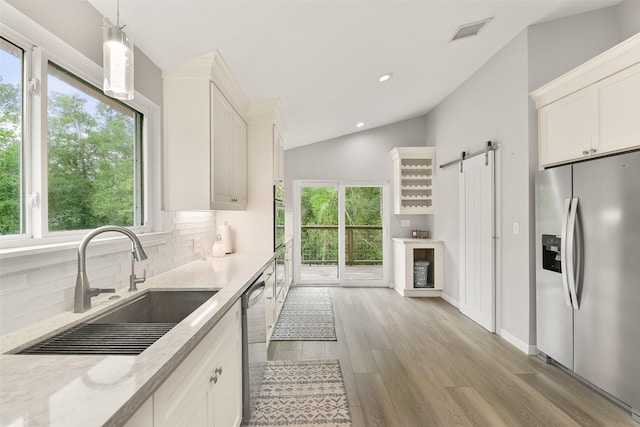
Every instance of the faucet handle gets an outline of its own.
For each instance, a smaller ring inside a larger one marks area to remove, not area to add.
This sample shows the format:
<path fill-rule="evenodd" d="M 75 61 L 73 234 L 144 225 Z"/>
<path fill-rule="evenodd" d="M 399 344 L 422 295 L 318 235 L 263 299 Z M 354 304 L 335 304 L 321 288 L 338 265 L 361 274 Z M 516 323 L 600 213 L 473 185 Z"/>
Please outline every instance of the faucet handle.
<path fill-rule="evenodd" d="M 90 288 L 89 290 L 89 294 L 92 298 L 93 297 L 97 296 L 102 293 L 115 293 L 116 290 L 113 288 Z"/>
<path fill-rule="evenodd" d="M 146 278 L 146 273 L 147 275 L 146 267 L 143 271 L 143 275 L 142 278 L 135 277 L 134 279 L 136 283 L 141 283 L 145 282 Z"/>

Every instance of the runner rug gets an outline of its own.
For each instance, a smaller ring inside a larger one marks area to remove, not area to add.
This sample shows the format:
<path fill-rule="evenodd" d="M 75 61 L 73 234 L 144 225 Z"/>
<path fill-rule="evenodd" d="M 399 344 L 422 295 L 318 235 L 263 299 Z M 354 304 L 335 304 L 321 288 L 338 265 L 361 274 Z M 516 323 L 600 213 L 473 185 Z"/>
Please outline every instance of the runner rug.
<path fill-rule="evenodd" d="M 254 413 L 248 422 L 244 421 L 243 426 L 273 427 L 278 426 L 305 426 L 310 427 L 333 426 L 351 426 L 352 424 L 343 378 L 338 360 L 314 361 L 278 361 L 268 362 L 261 391 L 255 405 Z"/>
<path fill-rule="evenodd" d="M 326 341 L 336 341 L 334 313 L 329 289 L 321 287 L 291 287 L 272 335 L 271 340 L 277 340 Z"/>

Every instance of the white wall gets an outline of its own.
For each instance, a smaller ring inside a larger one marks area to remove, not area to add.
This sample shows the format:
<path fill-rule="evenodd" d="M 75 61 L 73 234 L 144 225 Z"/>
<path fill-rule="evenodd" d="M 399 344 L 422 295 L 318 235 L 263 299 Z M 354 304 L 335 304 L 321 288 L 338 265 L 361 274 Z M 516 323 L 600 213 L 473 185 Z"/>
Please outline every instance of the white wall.
<path fill-rule="evenodd" d="M 497 254 L 499 259 L 496 272 L 498 309 L 497 315 L 498 329 L 501 335 L 526 352 L 535 349 L 535 305 L 534 178 L 537 167 L 537 114 L 528 93 L 621 41 L 627 34 L 640 26 L 640 17 L 621 22 L 621 10 L 630 11 L 637 7 L 628 1 L 619 6 L 578 15 L 529 27 L 514 39 L 430 113 L 426 117 L 427 144 L 437 146 L 439 158 L 444 161 L 458 157 L 461 151 L 480 149 L 485 141 L 490 140 L 498 143 L 500 147 L 496 154 L 497 184 Z M 445 292 L 450 299 L 458 300 L 458 174 L 455 167 L 440 172 L 436 194 L 439 202 L 436 206 L 434 237 L 446 241 L 445 272 Z M 511 230 L 516 222 L 520 225 L 520 234 L 515 236 Z"/>
<path fill-rule="evenodd" d="M 418 117 L 389 125 L 359 132 L 330 140 L 291 149 L 285 151 L 285 189 L 288 199 L 287 209 L 290 213 L 293 209 L 293 180 L 329 180 L 345 182 L 373 181 L 391 183 L 393 170 L 389 152 L 393 147 L 410 146 L 424 146 L 424 136 L 425 128 L 424 117 Z M 433 215 L 392 215 L 390 231 L 392 237 L 410 237 L 411 229 L 426 229 L 431 232 L 433 228 Z M 400 227 L 400 219 L 410 219 L 411 227 Z M 394 191 L 390 185 L 390 192 Z M 433 203 L 438 203 L 437 198 Z"/>
<path fill-rule="evenodd" d="M 617 17 L 619 24 L 619 37 L 621 41 L 625 40 L 630 37 L 640 32 L 640 1 L 636 0 L 626 0 L 617 7 Z"/>
<path fill-rule="evenodd" d="M 529 342 L 529 262 L 527 255 L 530 242 L 526 231 L 530 225 L 528 190 L 529 155 L 527 113 L 527 58 L 526 53 L 527 35 L 524 31 L 503 49 L 426 117 L 427 143 L 436 146 L 441 162 L 458 158 L 461 151 L 476 151 L 482 149 L 486 141 L 497 143 L 496 162 L 498 220 L 497 229 L 497 253 L 501 261 L 497 276 L 500 286 L 497 295 L 498 302 L 502 301 L 503 313 L 498 313 L 498 327 L 509 327 L 509 332 L 525 342 Z M 454 166 L 439 171 L 436 195 L 434 237 L 445 241 L 445 293 L 453 300 L 458 300 L 459 266 L 458 168 Z M 516 236 L 510 232 L 513 222 L 518 222 L 523 232 Z"/>

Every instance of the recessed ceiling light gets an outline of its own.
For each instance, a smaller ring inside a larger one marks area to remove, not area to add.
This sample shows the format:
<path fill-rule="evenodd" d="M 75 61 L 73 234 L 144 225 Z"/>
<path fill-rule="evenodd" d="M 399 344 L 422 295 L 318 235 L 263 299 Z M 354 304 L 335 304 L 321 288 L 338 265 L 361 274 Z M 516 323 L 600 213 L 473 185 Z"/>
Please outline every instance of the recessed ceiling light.
<path fill-rule="evenodd" d="M 392 73 L 388 73 L 379 77 L 379 82 L 385 82 L 389 80 L 393 75 Z"/>
<path fill-rule="evenodd" d="M 360 128 L 364 126 L 366 124 L 363 122 L 358 122 L 356 125 L 356 127 Z"/>

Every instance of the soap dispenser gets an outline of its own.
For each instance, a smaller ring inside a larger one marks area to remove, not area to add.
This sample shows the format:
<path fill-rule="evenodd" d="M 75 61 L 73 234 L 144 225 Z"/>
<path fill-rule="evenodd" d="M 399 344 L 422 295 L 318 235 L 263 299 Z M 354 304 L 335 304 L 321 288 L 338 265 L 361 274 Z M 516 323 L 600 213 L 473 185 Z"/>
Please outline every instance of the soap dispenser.
<path fill-rule="evenodd" d="M 225 248 L 220 234 L 217 234 L 215 243 L 214 244 L 212 248 L 212 253 L 213 257 L 219 258 L 225 256 Z"/>

